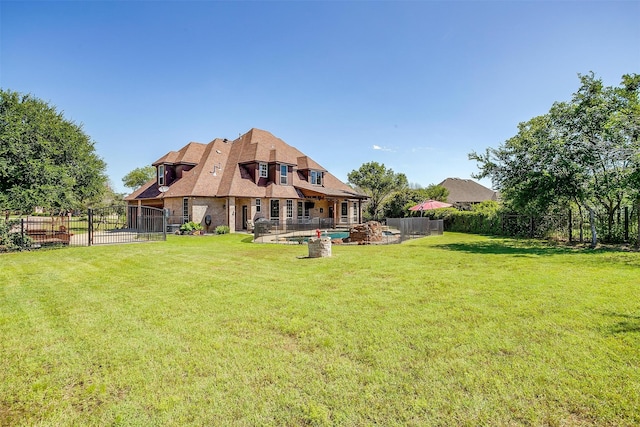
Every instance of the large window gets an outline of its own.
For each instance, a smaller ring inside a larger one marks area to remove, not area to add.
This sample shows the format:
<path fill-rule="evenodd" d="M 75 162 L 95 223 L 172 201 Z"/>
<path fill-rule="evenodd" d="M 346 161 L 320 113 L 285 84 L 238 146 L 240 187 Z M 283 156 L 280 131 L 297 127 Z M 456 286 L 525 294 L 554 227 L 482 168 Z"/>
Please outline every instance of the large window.
<path fill-rule="evenodd" d="M 256 212 L 261 212 L 261 199 L 257 199 L 255 200 Z"/>
<path fill-rule="evenodd" d="M 286 165 L 280 165 L 280 184 L 286 185 L 287 184 L 288 166 Z"/>
<path fill-rule="evenodd" d="M 298 201 L 297 204 L 297 216 L 300 220 L 303 216 L 303 203 L 302 201 Z"/>
<path fill-rule="evenodd" d="M 286 214 L 287 218 L 292 218 L 293 216 L 293 200 L 286 200 Z"/>
<path fill-rule="evenodd" d="M 165 184 L 165 166 L 163 165 L 159 165 L 157 168 L 157 182 L 158 186 L 164 186 Z"/>
<path fill-rule="evenodd" d="M 185 223 L 189 222 L 189 200 L 186 196 L 184 199 L 183 197 L 183 223 Z"/>
<path fill-rule="evenodd" d="M 267 163 L 259 163 L 259 174 L 260 178 L 267 178 L 268 176 L 268 167 Z"/>
<path fill-rule="evenodd" d="M 314 185 L 322 185 L 322 172 L 318 171 L 311 171 L 311 177 L 310 175 L 311 184 Z"/>
<path fill-rule="evenodd" d="M 270 205 L 271 209 L 270 210 L 270 216 L 272 220 L 278 220 L 280 215 L 279 212 L 279 200 L 271 200 Z"/>

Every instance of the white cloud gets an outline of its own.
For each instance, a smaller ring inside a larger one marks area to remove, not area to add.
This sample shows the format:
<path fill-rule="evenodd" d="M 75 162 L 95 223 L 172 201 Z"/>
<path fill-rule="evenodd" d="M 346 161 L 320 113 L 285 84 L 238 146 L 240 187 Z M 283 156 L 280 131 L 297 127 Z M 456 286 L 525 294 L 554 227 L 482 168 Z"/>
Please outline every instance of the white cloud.
<path fill-rule="evenodd" d="M 375 145 L 372 146 L 373 150 L 386 151 L 390 152 L 395 151 L 390 148 L 384 147 L 377 145 L 373 144 Z"/>

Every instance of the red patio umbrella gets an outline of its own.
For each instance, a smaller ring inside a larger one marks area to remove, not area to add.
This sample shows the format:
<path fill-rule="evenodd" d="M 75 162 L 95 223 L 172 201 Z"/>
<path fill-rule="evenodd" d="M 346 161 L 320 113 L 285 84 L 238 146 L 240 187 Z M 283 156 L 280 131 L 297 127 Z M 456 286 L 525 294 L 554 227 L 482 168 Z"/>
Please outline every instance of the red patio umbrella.
<path fill-rule="evenodd" d="M 451 207 L 453 205 L 448 203 L 442 202 L 435 200 L 426 200 L 419 204 L 411 207 L 409 210 L 416 211 L 420 211 L 429 210 L 447 207 Z M 422 216 L 422 211 L 421 214 Z"/>

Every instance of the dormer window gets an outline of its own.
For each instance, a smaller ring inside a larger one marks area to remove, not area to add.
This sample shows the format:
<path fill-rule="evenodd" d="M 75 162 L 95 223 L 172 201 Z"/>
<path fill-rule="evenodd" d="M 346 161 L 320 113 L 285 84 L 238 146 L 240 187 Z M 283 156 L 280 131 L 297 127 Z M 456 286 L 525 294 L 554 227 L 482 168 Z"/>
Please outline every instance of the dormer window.
<path fill-rule="evenodd" d="M 164 186 L 165 184 L 165 166 L 163 165 L 159 165 L 157 168 L 157 182 L 158 186 Z"/>
<path fill-rule="evenodd" d="M 322 185 L 322 172 L 318 171 L 311 171 L 310 177 L 310 181 L 312 185 Z"/>
<path fill-rule="evenodd" d="M 259 177 L 262 178 L 267 178 L 268 176 L 268 167 L 267 163 L 261 163 L 263 162 L 259 163 Z"/>
<path fill-rule="evenodd" d="M 280 184 L 285 185 L 287 184 L 288 166 L 283 164 L 284 165 L 280 165 Z"/>

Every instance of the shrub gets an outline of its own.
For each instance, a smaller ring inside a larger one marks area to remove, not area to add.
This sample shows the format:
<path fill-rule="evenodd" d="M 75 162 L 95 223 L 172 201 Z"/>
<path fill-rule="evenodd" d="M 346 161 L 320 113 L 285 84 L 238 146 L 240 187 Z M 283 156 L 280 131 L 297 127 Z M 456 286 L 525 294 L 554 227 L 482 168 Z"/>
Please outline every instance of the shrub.
<path fill-rule="evenodd" d="M 195 231 L 200 231 L 204 228 L 200 223 L 196 223 L 192 221 L 190 221 L 180 226 L 180 232 L 184 234 L 191 233 Z"/>
<path fill-rule="evenodd" d="M 32 239 L 28 236 L 11 229 L 20 224 L 20 220 L 12 220 L 8 221 L 0 221 L 0 251 L 15 251 L 25 249 L 30 247 L 32 243 Z"/>
<path fill-rule="evenodd" d="M 215 228 L 215 233 L 218 234 L 226 234 L 230 232 L 230 228 L 228 226 L 224 225 L 220 225 Z"/>

